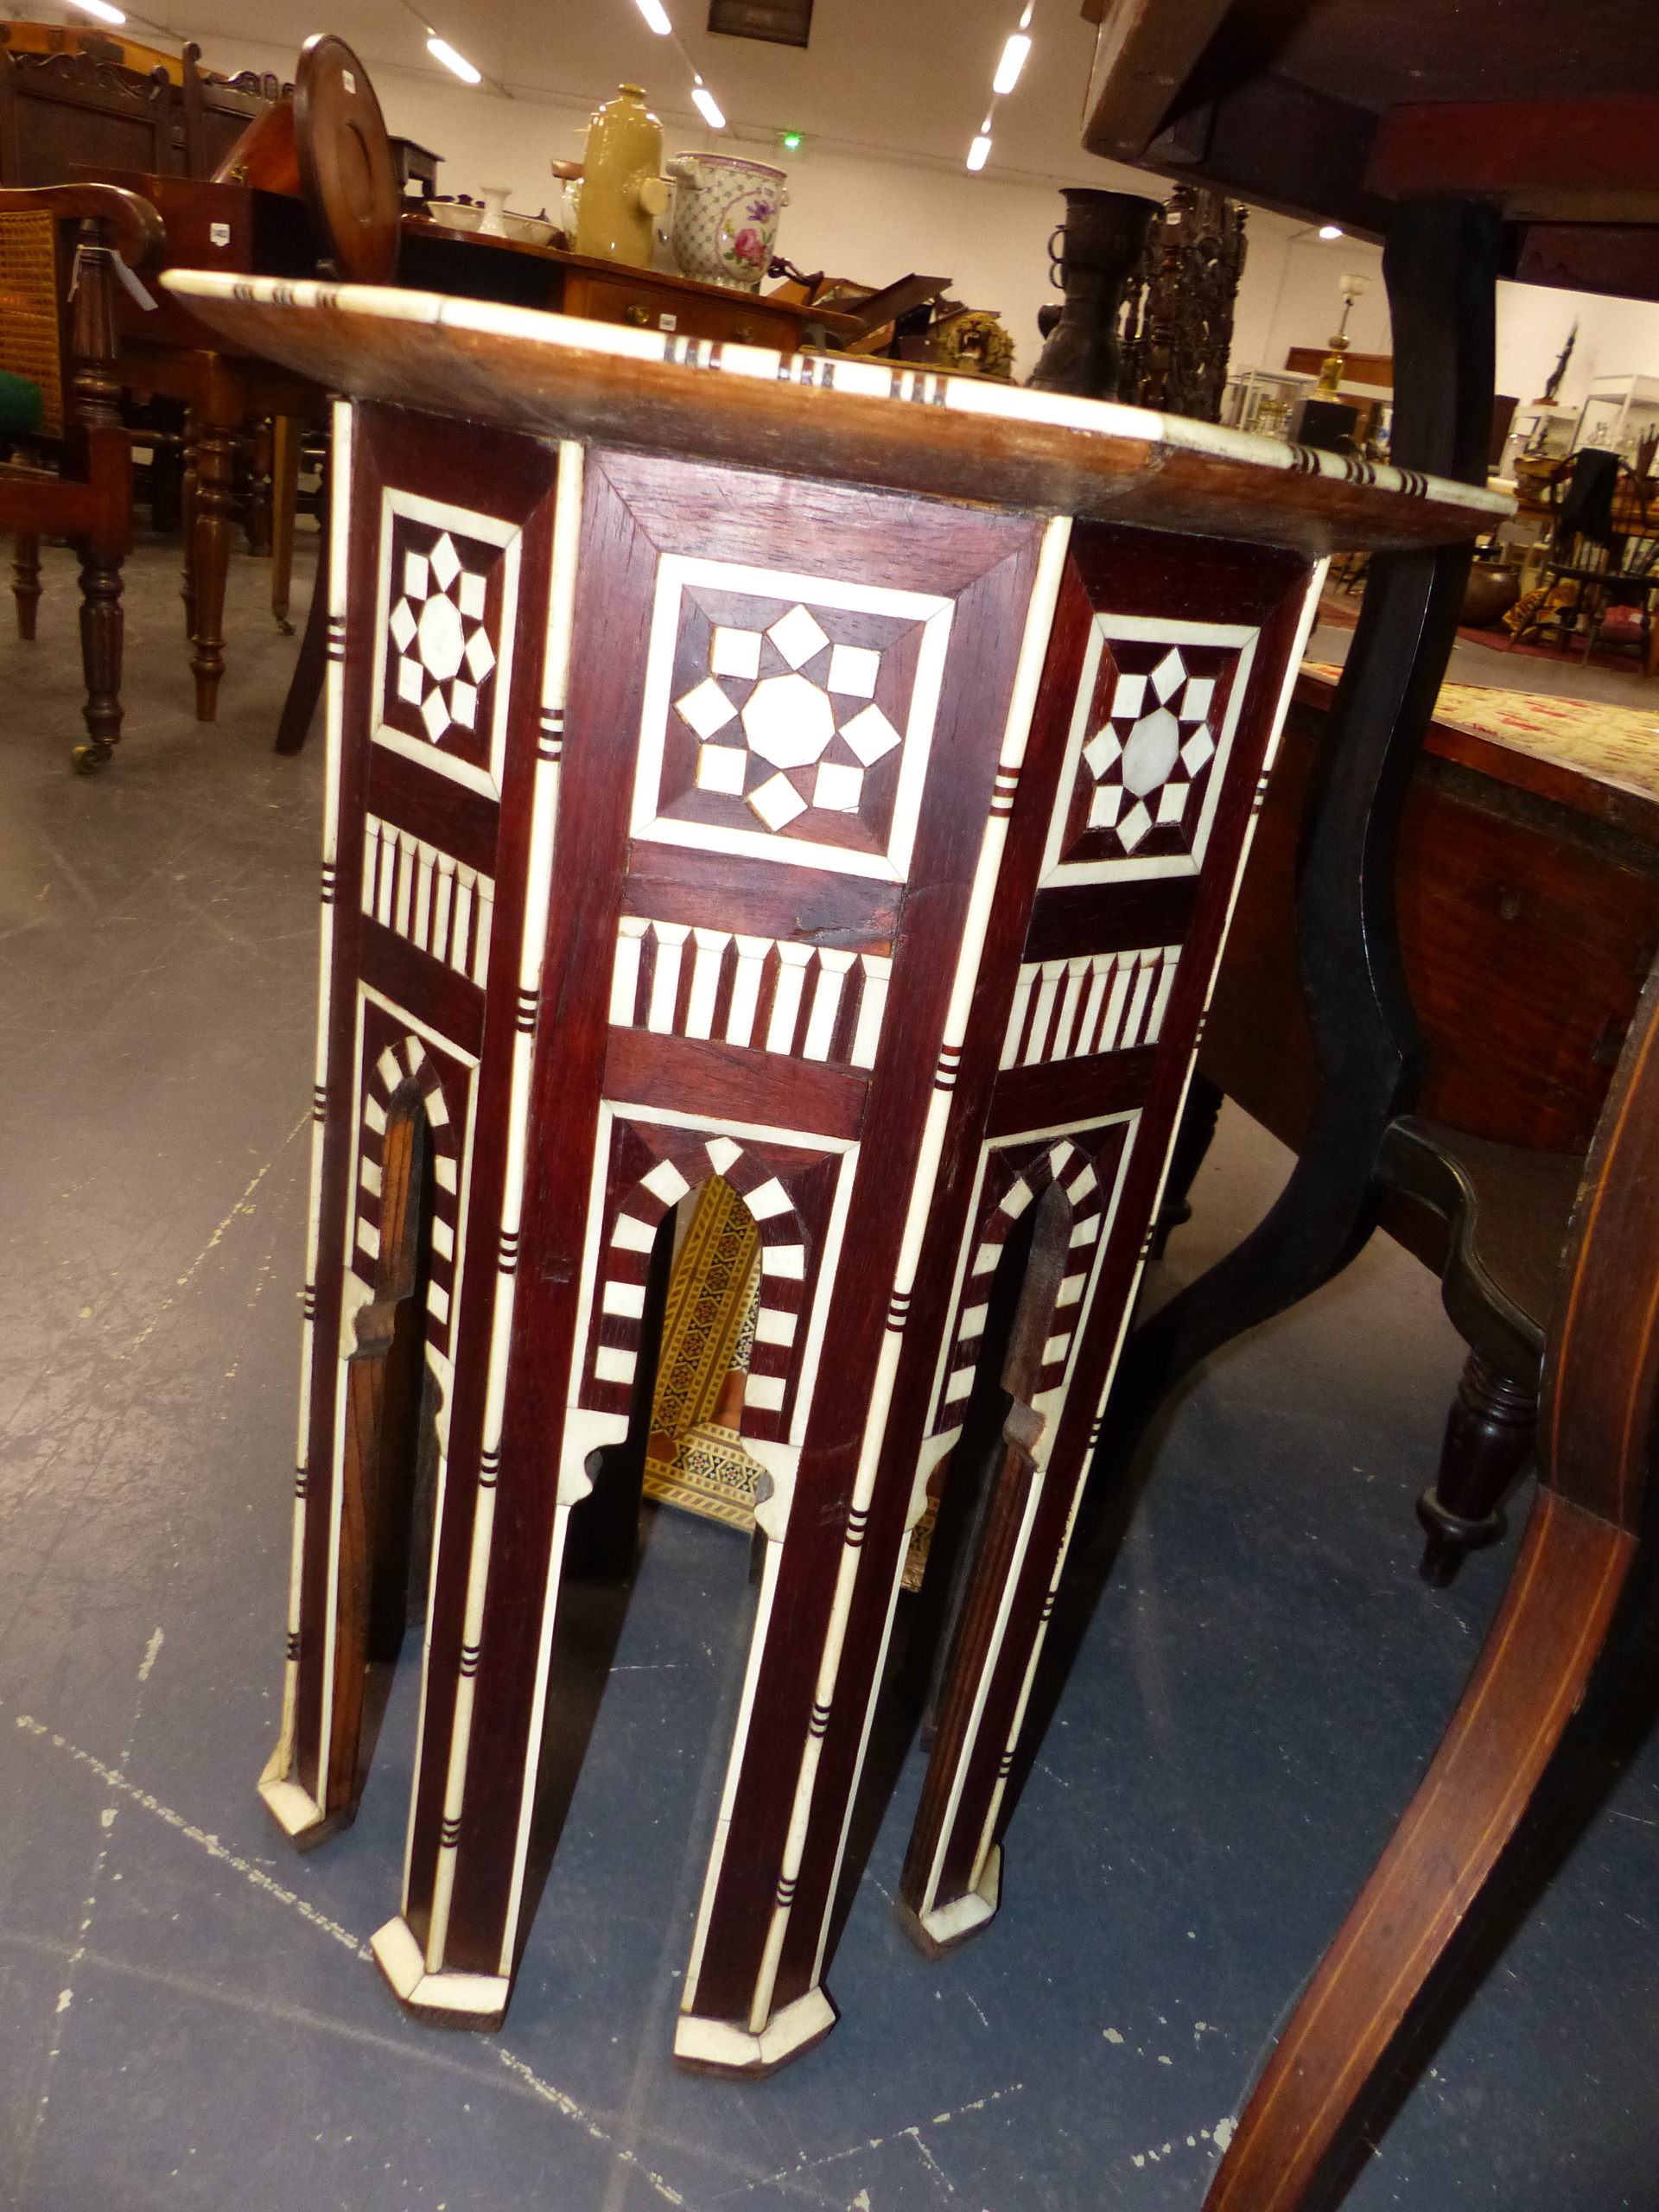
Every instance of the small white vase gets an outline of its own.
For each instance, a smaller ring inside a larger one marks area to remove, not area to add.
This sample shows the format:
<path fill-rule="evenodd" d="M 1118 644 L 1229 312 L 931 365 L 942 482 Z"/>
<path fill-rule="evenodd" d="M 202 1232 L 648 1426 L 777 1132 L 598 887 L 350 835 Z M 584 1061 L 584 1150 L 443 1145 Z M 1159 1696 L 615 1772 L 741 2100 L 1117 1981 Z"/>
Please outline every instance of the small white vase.
<path fill-rule="evenodd" d="M 772 260 L 781 211 L 788 201 L 785 171 L 725 155 L 681 154 L 666 165 L 677 186 L 671 238 L 675 262 L 682 275 L 696 280 L 752 292 L 758 289 Z"/>
<path fill-rule="evenodd" d="M 508 236 L 505 217 L 505 205 L 512 188 L 483 186 L 479 188 L 485 205 L 483 219 L 477 227 L 479 235 L 502 238 Z"/>

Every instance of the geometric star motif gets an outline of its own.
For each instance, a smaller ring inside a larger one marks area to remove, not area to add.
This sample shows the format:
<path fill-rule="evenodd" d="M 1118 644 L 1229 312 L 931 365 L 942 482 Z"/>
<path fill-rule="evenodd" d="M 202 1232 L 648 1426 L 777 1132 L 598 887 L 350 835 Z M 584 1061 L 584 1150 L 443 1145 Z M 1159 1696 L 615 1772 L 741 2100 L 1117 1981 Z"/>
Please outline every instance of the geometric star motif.
<path fill-rule="evenodd" d="M 674 704 L 699 741 L 697 788 L 742 799 L 770 831 L 778 832 L 812 809 L 847 815 L 860 811 L 865 772 L 903 741 L 874 700 L 883 654 L 877 649 L 832 642 L 813 613 L 798 603 L 763 631 L 721 624 L 711 629 L 708 674 Z M 763 674 L 763 644 L 768 640 L 787 672 Z"/>
<path fill-rule="evenodd" d="M 495 657 L 485 629 L 486 576 L 467 570 L 447 531 L 427 555 L 404 552 L 403 592 L 389 620 L 389 629 L 398 656 L 396 682 L 397 697 L 416 709 L 432 743 L 440 743 L 451 726 L 475 728 L 479 690 L 495 667 Z"/>
<path fill-rule="evenodd" d="M 1107 719 L 1082 750 L 1094 782 L 1087 826 L 1113 831 L 1124 851 L 1133 853 L 1155 827 L 1180 827 L 1194 781 L 1213 757 L 1217 747 L 1208 721 L 1216 690 L 1215 679 L 1190 674 L 1179 648 L 1172 647 L 1149 674 L 1119 674 Z"/>

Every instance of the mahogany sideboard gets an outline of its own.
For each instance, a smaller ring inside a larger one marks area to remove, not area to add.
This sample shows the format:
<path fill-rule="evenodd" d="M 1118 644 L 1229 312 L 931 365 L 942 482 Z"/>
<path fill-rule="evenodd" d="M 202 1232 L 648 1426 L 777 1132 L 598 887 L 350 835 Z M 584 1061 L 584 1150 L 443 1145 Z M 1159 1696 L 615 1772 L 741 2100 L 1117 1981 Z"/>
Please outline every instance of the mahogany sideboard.
<path fill-rule="evenodd" d="M 355 1811 L 365 1661 L 402 1638 L 417 1429 L 435 1431 L 437 1475 L 416 1774 L 401 1904 L 373 1945 L 397 1995 L 420 2017 L 486 2026 L 501 2020 L 534 1909 L 530 1855 L 562 1566 L 571 1527 L 639 1475 L 678 1207 L 717 1175 L 744 1201 L 759 1235 L 759 1299 L 741 1420 L 765 1541 L 755 1627 L 674 2039 L 682 2065 L 753 2075 L 799 2055 L 835 2024 L 823 1977 L 852 1808 L 907 1546 L 936 1469 L 986 1483 L 899 1903 L 906 1927 L 929 1953 L 973 1935 L 997 1910 L 1007 1775 L 1156 1205 L 1251 823 L 1332 547 L 1421 548 L 1466 540 L 1509 505 L 1488 493 L 1129 410 L 870 361 L 776 353 L 415 293 L 172 272 L 163 281 L 206 324 L 349 399 L 337 407 L 314 1180 L 283 1726 L 262 1794 L 296 1842 L 315 1843 Z"/>
<path fill-rule="evenodd" d="M 1583 759 L 1546 759 L 1439 718 L 1431 723 L 1404 816 L 1397 886 L 1401 938 L 1412 998 L 1431 1047 L 1430 1070 L 1418 1110 L 1430 1119 L 1481 1137 L 1545 1152 L 1587 1152 L 1642 986 L 1659 950 L 1659 798 L 1597 775 Z M 1308 794 L 1326 737 L 1333 683 L 1310 670 L 1300 675 L 1242 887 L 1199 1054 L 1199 1071 L 1294 1150 L 1300 1149 L 1316 1096 L 1317 1074 L 1297 971 L 1294 919 L 1295 861 Z M 1395 1195 L 1385 1205 L 1385 1225 L 1438 1273 L 1445 1257 L 1445 1224 L 1415 1202 Z"/>

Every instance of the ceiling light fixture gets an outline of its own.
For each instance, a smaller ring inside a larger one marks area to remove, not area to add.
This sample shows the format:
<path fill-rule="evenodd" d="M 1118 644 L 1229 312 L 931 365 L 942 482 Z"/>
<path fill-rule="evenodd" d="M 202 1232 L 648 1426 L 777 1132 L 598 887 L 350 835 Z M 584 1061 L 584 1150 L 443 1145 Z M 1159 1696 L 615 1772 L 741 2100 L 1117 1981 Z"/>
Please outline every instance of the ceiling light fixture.
<path fill-rule="evenodd" d="M 477 85 L 482 81 L 481 73 L 463 56 L 442 38 L 434 34 L 429 36 L 427 42 L 428 50 L 439 62 L 467 84 Z"/>
<path fill-rule="evenodd" d="M 1032 44 L 1030 35 L 1017 30 L 1007 38 L 993 80 L 992 90 L 997 96 L 1007 96 L 1014 89 Z"/>
<path fill-rule="evenodd" d="M 639 10 L 651 30 L 660 37 L 672 35 L 672 24 L 660 0 L 636 0 Z"/>
<path fill-rule="evenodd" d="M 126 22 L 126 16 L 120 10 L 108 3 L 108 0 L 73 0 L 73 3 L 86 14 L 105 23 L 118 26 Z"/>
<path fill-rule="evenodd" d="M 982 131 L 972 142 L 967 156 L 966 166 L 969 172 L 977 172 L 983 169 L 991 149 L 992 142 L 989 136 Z"/>
<path fill-rule="evenodd" d="M 1328 241 L 1341 238 L 1344 234 L 1339 226 L 1331 224 L 1326 224 L 1319 227 L 1319 235 L 1320 239 Z"/>
<path fill-rule="evenodd" d="M 691 94 L 692 101 L 710 127 L 717 130 L 726 128 L 726 119 L 713 95 L 699 79 L 694 86 Z"/>

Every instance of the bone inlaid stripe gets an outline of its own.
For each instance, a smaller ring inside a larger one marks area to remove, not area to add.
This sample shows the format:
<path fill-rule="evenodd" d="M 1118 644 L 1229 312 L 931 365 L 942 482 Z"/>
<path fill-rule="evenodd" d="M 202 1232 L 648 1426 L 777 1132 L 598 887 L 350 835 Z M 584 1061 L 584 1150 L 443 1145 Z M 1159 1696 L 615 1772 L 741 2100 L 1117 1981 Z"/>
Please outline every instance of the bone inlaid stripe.
<path fill-rule="evenodd" d="M 888 955 L 865 954 L 625 916 L 620 921 L 608 1015 L 613 1025 L 700 1039 L 715 1039 L 788 1057 L 868 1068 L 874 1065 L 892 966 Z"/>
<path fill-rule="evenodd" d="M 372 816 L 365 817 L 362 910 L 423 951 L 481 986 L 486 978 L 495 892 L 494 880 L 404 830 Z"/>
<path fill-rule="evenodd" d="M 1003 1070 L 1126 1050 L 1158 1042 L 1182 948 L 1170 945 L 1125 951 L 1077 956 L 1021 966 L 999 1065 Z"/>

